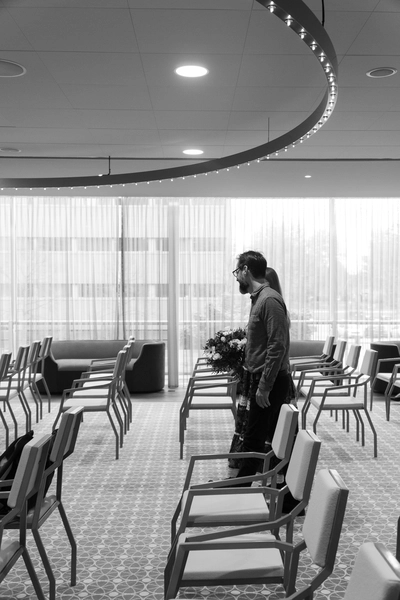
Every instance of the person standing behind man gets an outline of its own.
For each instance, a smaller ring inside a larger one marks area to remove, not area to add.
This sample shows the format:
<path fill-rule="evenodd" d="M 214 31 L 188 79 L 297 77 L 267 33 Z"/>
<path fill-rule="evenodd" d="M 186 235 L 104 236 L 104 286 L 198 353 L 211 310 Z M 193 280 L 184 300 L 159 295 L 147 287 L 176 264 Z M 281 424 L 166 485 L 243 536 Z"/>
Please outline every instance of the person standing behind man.
<path fill-rule="evenodd" d="M 271 443 L 282 404 L 287 403 L 292 385 L 289 363 L 289 348 L 290 344 L 289 325 L 286 306 L 282 297 L 278 292 L 272 289 L 266 278 L 267 261 L 261 253 L 256 251 L 246 251 L 238 256 L 236 269 L 232 272 L 239 285 L 240 294 L 250 294 L 251 304 L 247 333 L 243 379 L 243 395 L 249 397 L 250 407 L 247 424 L 243 440 L 243 452 L 264 452 L 265 442 Z M 255 474 L 259 463 L 258 459 L 244 458 L 236 476 L 241 477 Z"/>

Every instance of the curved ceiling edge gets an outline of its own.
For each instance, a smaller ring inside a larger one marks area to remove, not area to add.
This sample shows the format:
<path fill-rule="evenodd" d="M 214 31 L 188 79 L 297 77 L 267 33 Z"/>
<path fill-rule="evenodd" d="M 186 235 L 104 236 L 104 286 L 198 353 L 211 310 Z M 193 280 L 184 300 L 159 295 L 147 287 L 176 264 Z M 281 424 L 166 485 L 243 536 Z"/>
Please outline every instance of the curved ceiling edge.
<path fill-rule="evenodd" d="M 296 127 L 285 134 L 266 143 L 242 152 L 211 160 L 178 167 L 112 175 L 103 175 L 100 184 L 98 176 L 59 177 L 39 178 L 0 178 L 0 189 L 53 188 L 97 187 L 145 183 L 162 180 L 190 177 L 216 172 L 256 161 L 267 159 L 272 155 L 276 156 L 279 152 L 304 141 L 319 130 L 329 118 L 335 107 L 338 90 L 337 82 L 338 68 L 336 53 L 330 38 L 313 12 L 300 0 L 256 0 L 277 17 L 306 43 L 314 54 L 325 74 L 327 86 L 323 99 L 310 116 Z"/>

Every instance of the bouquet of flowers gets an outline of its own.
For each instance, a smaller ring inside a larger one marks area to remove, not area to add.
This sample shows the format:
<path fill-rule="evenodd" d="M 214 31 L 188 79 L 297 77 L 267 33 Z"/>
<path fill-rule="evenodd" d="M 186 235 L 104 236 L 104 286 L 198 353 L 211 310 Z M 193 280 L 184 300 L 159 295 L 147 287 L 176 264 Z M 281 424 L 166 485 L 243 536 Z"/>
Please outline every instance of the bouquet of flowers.
<path fill-rule="evenodd" d="M 240 328 L 218 331 L 213 338 L 208 339 L 204 347 L 204 353 L 207 358 L 207 364 L 212 367 L 214 373 L 223 373 L 232 371 L 236 374 L 240 373 L 240 370 L 244 360 L 244 353 L 247 340 L 245 330 Z"/>

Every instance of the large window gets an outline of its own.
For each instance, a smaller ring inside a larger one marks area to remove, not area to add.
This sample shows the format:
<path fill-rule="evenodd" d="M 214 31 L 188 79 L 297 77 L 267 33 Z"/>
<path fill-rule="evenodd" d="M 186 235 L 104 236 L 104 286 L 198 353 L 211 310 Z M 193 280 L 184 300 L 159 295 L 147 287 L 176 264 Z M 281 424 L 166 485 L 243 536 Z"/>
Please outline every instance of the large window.
<path fill-rule="evenodd" d="M 133 333 L 137 338 L 164 339 L 175 359 L 169 362 L 171 384 L 175 383 L 177 375 L 189 371 L 207 338 L 222 327 L 246 324 L 249 305 L 248 296 L 241 296 L 232 274 L 237 254 L 248 249 L 263 250 L 269 265 L 277 269 L 291 317 L 293 338 L 324 339 L 329 333 L 366 344 L 375 339 L 400 339 L 400 201 L 396 199 L 333 199 L 125 198 L 44 198 L 0 197 L 0 212 L 3 234 L 0 239 L 0 343 L 3 350 L 52 334 L 55 339 L 92 338 L 124 338 Z"/>

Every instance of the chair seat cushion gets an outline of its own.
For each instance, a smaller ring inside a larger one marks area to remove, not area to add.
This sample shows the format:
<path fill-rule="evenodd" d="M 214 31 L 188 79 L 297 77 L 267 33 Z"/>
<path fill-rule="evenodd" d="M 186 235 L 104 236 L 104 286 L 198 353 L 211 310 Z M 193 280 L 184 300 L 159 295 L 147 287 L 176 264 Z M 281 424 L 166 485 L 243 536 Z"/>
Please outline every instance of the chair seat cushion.
<path fill-rule="evenodd" d="M 88 384 L 84 384 L 84 388 L 80 388 L 73 392 L 73 396 L 86 397 L 94 396 L 100 398 L 107 397 L 109 391 L 109 387 L 103 388 L 97 388 L 93 386 L 98 385 L 94 382 L 88 382 Z"/>
<path fill-rule="evenodd" d="M 268 521 L 269 517 L 269 510 L 265 500 L 264 495 L 261 493 L 241 494 L 219 494 L 195 496 L 190 508 L 188 525 L 199 525 L 206 523 L 231 522 L 236 524 L 256 521 L 257 522 Z M 184 510 L 188 495 L 187 491 L 183 494 L 182 503 L 182 510 Z"/>
<path fill-rule="evenodd" d="M 341 410 L 350 409 L 348 410 L 360 409 L 364 409 L 364 404 L 363 399 L 351 397 L 352 396 L 332 396 L 334 395 L 326 397 L 323 407 L 324 410 L 334 410 L 336 409 Z M 321 407 L 322 401 L 322 397 L 312 397 L 310 401 L 312 405 L 318 409 Z"/>
<path fill-rule="evenodd" d="M 228 579 L 232 577 L 236 580 L 240 578 L 248 579 L 259 578 L 276 578 L 283 577 L 283 566 L 280 553 L 276 548 L 240 549 L 235 548 L 231 550 L 216 550 L 190 551 L 182 579 L 187 580 L 207 581 L 211 580 Z M 251 534 L 218 540 L 214 540 L 215 543 L 236 543 L 240 541 L 275 541 L 274 535 L 266 534 Z M 190 543 L 190 537 L 183 534 L 180 539 L 187 538 Z"/>
<path fill-rule="evenodd" d="M 63 405 L 63 410 L 66 410 L 70 408 L 75 408 L 81 405 L 84 409 L 84 411 L 105 411 L 107 407 L 107 399 L 102 400 L 99 398 L 86 398 L 82 396 L 76 397 L 74 396 L 73 398 L 69 398 Z"/>
<path fill-rule="evenodd" d="M 380 372 L 376 374 L 376 378 L 377 378 L 386 382 L 390 382 L 389 381 L 392 375 L 392 373 L 391 373 Z"/>
<path fill-rule="evenodd" d="M 3 570 L 18 551 L 21 547 L 18 541 L 10 541 L 2 540 L 0 552 L 0 574 Z"/>

